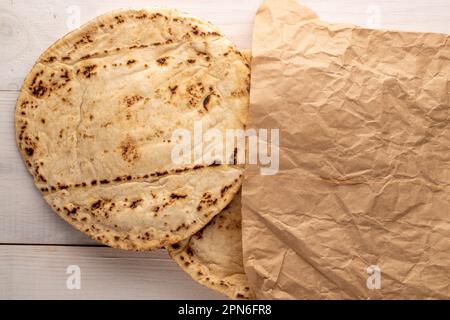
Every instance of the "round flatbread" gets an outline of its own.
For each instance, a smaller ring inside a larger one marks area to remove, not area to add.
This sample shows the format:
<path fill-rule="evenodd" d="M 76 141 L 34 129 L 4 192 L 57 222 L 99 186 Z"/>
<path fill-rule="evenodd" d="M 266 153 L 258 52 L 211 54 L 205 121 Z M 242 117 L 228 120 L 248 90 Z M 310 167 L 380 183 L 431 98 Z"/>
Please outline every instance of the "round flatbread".
<path fill-rule="evenodd" d="M 196 162 L 180 164 L 171 158 L 175 146 L 180 145 L 181 136 L 172 136 L 177 128 L 194 136 L 194 125 L 200 121 L 203 132 L 212 128 L 224 133 L 225 129 L 243 129 L 247 116 L 250 75 L 248 63 L 239 51 L 211 24 L 173 10 L 126 10 L 109 13 L 97 18 L 62 38 L 43 53 L 26 78 L 17 102 L 15 119 L 17 144 L 35 183 L 48 203 L 62 218 L 100 242 L 115 247 L 134 250 L 149 250 L 181 241 L 198 231 L 226 206 L 240 187 L 242 168 L 221 161 Z M 192 148 L 201 155 L 207 152 L 192 141 Z M 226 141 L 224 149 L 228 149 L 230 141 Z"/>
<path fill-rule="evenodd" d="M 167 248 L 170 255 L 178 265 L 190 275 L 195 280 L 208 287 L 224 294 L 233 299 L 254 299 L 255 297 L 249 285 L 243 266 L 242 240 L 241 225 L 241 198 L 239 194 L 232 200 L 230 204 L 205 227 L 191 237 L 177 244 L 173 244 Z"/>

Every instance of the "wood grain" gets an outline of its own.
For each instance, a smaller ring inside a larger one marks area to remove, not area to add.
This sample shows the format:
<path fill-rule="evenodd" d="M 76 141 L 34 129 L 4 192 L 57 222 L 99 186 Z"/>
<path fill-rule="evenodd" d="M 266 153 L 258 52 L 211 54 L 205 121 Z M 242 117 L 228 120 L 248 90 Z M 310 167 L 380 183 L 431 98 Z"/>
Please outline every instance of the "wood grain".
<path fill-rule="evenodd" d="M 0 6 L 0 18 L 2 22 L 0 36 L 0 47 L 9 49 L 0 51 L 0 67 L 3 72 L 0 75 L 0 90 L 18 90 L 26 74 L 42 52 L 56 40 L 76 27 L 80 23 L 82 24 L 101 14 L 120 8 L 169 7 L 178 9 L 211 21 L 219 27 L 237 45 L 241 47 L 249 47 L 251 43 L 252 21 L 260 0 L 233 1 L 209 0 L 158 1 L 138 0 L 130 1 L 126 0 L 106 1 L 77 0 L 68 2 L 64 1 L 38 1 L 16 0 L 14 1 L 1 1 Z"/>
<path fill-rule="evenodd" d="M 261 0 L 230 1 L 214 0 L 126 0 L 106 1 L 76 0 L 68 2 L 60 1 L 43 1 L 12 0 L 0 2 L 0 46 L 8 49 L 0 51 L 0 90 L 19 90 L 24 77 L 39 55 L 56 40 L 78 25 L 108 11 L 121 8 L 170 7 L 185 11 L 215 23 L 238 47 L 250 49 L 253 19 Z M 322 19 L 332 22 L 347 23 L 384 28 L 408 30 L 450 33 L 450 2 L 446 0 L 433 0 L 432 5 L 426 0 L 376 0 L 309 0 L 300 2 L 317 12 Z"/>
<path fill-rule="evenodd" d="M 103 247 L 34 246 L 4 245 L 0 247 L 0 299 L 128 299 L 225 299 L 225 297 L 191 280 L 162 250 L 148 253 L 134 253 Z M 65 272 L 70 264 L 79 266 L 81 273 L 81 288 L 71 290 L 66 287 L 67 278 L 71 275 Z"/>
<path fill-rule="evenodd" d="M 239 46 L 243 48 L 250 47 L 253 19 L 261 0 L 239 1 L 175 1 L 155 1 L 141 0 L 130 2 L 125 0 L 94 2 L 87 0 L 70 1 L 70 6 L 60 1 L 36 1 L 32 3 L 24 0 L 0 2 L 0 16 L 2 20 L 0 36 L 0 45 L 8 50 L 2 50 L 0 54 L 0 90 L 11 90 L 4 92 L 0 91 L 0 203 L 0 243 L 57 244 L 94 244 L 92 240 L 68 226 L 50 210 L 33 185 L 31 178 L 27 173 L 15 146 L 13 124 L 13 116 L 17 92 L 26 74 L 40 53 L 59 37 L 68 32 L 75 22 L 74 16 L 79 9 L 81 23 L 109 10 L 126 7 L 175 7 L 211 21 L 217 25 Z M 318 1 L 301 1 L 317 12 L 321 18 L 331 21 L 352 23 L 363 25 L 380 23 L 379 27 L 421 31 L 450 32 L 450 0 L 435 0 L 431 6 L 426 0 L 400 1 L 337 0 L 331 1 L 320 0 Z M 25 41 L 26 47 L 18 43 Z"/>
<path fill-rule="evenodd" d="M 4 0 L 0 5 L 0 118 L 0 299 L 48 299 L 89 298 L 118 299 L 164 298 L 185 299 L 214 299 L 223 297 L 195 283 L 172 262 L 164 251 L 140 254 L 127 252 L 103 247 L 91 247 L 96 243 L 64 222 L 53 213 L 34 186 L 15 145 L 13 119 L 16 99 L 23 80 L 39 55 L 52 43 L 78 25 L 110 10 L 129 7 L 174 7 L 215 23 L 239 48 L 250 48 L 254 16 L 261 0 L 230 1 L 216 0 L 124 0 L 106 1 L 74 0 L 69 2 L 50 0 L 40 1 L 14 0 Z M 408 0 L 309 0 L 301 2 L 317 12 L 322 19 L 332 22 L 357 24 L 364 26 L 391 29 L 450 33 L 450 0 Z M 66 285 L 66 269 L 68 265 L 79 265 L 82 273 L 82 290 L 67 290 Z"/>
<path fill-rule="evenodd" d="M 14 123 L 14 110 L 18 92 L 0 92 L 0 203 L 0 243 L 58 244 L 91 244 L 95 242 L 66 223 L 55 214 L 46 203 L 34 185 L 31 177 L 28 173 L 15 144 Z"/>

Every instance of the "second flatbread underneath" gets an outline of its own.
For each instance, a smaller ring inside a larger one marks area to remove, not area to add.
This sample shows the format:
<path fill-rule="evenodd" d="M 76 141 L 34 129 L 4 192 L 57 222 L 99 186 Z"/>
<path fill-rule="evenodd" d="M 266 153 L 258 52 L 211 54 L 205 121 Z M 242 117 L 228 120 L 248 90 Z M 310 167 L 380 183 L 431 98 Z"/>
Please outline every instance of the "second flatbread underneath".
<path fill-rule="evenodd" d="M 194 280 L 233 299 L 253 299 L 254 295 L 249 286 L 247 278 L 244 271 L 242 255 L 241 212 L 241 198 L 239 193 L 228 206 L 207 225 L 193 236 L 179 243 L 168 247 L 168 252 L 181 268 L 187 272 Z"/>

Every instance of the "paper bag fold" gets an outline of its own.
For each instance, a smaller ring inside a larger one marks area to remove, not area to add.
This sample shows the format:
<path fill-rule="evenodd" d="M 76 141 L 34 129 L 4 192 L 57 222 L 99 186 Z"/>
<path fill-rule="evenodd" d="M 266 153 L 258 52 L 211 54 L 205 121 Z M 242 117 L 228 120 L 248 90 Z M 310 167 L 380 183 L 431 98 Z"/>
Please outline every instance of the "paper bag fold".
<path fill-rule="evenodd" d="M 262 175 L 257 165 L 247 165 L 243 186 L 243 244 L 245 268 L 253 289 L 260 299 L 396 299 L 450 298 L 450 84 L 450 36 L 439 34 L 372 30 L 354 26 L 329 24 L 318 19 L 314 12 L 290 0 L 270 0 L 264 2 L 257 14 L 254 27 L 250 116 L 249 128 L 278 128 L 280 132 L 280 151 L 279 172 L 275 175 Z"/>

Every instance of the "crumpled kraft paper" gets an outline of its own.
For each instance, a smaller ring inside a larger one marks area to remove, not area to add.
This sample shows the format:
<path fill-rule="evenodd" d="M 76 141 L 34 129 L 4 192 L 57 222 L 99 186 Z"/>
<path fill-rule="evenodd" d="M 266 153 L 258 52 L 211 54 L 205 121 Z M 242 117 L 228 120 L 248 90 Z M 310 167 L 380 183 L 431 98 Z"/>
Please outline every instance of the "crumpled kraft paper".
<path fill-rule="evenodd" d="M 349 25 L 339 25 L 323 22 L 309 9 L 289 0 L 269 0 L 264 2 L 257 13 L 254 30 L 250 114 L 249 128 L 280 128 L 280 167 L 277 175 L 261 175 L 257 165 L 247 166 L 243 187 L 243 247 L 246 272 L 258 298 L 273 299 L 450 299 L 450 84 L 450 36 L 439 34 L 372 30 Z"/>

